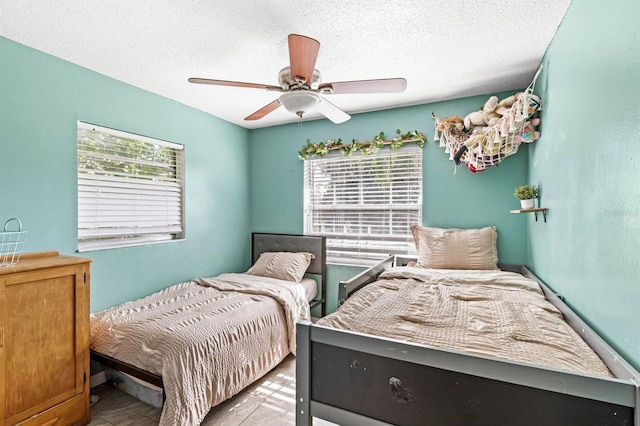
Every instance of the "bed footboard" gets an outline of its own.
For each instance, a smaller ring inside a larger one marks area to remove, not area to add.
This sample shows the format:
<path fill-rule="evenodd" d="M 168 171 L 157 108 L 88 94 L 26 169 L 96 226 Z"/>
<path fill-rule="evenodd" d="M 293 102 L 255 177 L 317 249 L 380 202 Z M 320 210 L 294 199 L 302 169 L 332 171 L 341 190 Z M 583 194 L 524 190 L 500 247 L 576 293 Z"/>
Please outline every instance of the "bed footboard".
<path fill-rule="evenodd" d="M 312 424 L 312 415 L 340 424 L 378 424 L 417 425 L 422 424 L 529 425 L 603 424 L 614 425 L 639 425 L 636 413 L 639 386 L 631 381 L 601 378 L 548 369 L 524 364 L 507 362 L 328 328 L 300 322 L 297 329 L 298 347 L 296 378 L 297 384 L 297 426 Z"/>

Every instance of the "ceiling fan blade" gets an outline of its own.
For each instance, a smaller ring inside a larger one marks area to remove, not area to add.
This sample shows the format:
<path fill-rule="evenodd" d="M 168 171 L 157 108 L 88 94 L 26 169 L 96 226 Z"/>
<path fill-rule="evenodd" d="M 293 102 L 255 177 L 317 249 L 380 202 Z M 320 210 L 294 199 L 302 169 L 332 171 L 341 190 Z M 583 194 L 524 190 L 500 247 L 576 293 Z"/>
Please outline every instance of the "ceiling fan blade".
<path fill-rule="evenodd" d="M 263 89 L 275 91 L 283 91 L 279 86 L 275 86 L 262 84 L 241 82 L 222 80 L 211 79 L 201 78 L 192 78 L 194 77 L 188 79 L 189 83 L 202 84 L 216 85 L 223 86 L 228 86 L 250 88 Z"/>
<path fill-rule="evenodd" d="M 245 118 L 244 120 L 249 121 L 257 120 L 262 118 L 276 109 L 281 105 L 277 99 L 263 107 Z"/>
<path fill-rule="evenodd" d="M 339 124 L 348 120 L 351 118 L 349 114 L 346 113 L 332 103 L 324 98 L 321 99 L 317 106 L 317 110 L 323 115 L 334 123 Z"/>
<path fill-rule="evenodd" d="M 320 46 L 318 41 L 309 37 L 291 33 L 288 37 L 290 63 L 291 77 L 294 79 L 299 78 L 303 78 L 308 85 L 311 81 L 313 72 Z"/>
<path fill-rule="evenodd" d="M 336 94 L 355 94 L 378 93 L 398 93 L 402 92 L 406 89 L 407 83 L 404 78 L 390 78 L 388 79 L 360 80 L 356 81 L 336 82 L 321 84 L 318 90 L 323 94 L 323 90 L 329 93 Z"/>

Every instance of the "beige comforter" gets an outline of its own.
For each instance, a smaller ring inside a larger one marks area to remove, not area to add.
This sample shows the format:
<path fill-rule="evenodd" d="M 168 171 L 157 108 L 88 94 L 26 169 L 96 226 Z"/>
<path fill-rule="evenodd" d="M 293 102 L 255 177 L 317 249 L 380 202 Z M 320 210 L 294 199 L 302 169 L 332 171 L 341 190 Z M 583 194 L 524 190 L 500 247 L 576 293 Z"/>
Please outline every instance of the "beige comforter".
<path fill-rule="evenodd" d="M 91 349 L 162 376 L 166 397 L 159 425 L 199 425 L 211 407 L 231 397 L 276 366 L 290 351 L 295 353 L 295 323 L 300 319 L 310 319 L 309 307 L 303 286 L 295 283 L 243 274 L 224 274 L 214 278 L 201 279 L 176 285 L 144 298 L 91 315 Z"/>
<path fill-rule="evenodd" d="M 537 282 L 515 273 L 499 271 L 471 271 L 445 270 L 405 267 L 385 271 L 377 282 L 356 293 L 336 312 L 318 321 L 321 325 L 450 349 L 488 357 L 492 357 L 602 376 L 611 376 L 610 372 L 601 360 L 563 319 L 562 315 L 544 296 Z"/>

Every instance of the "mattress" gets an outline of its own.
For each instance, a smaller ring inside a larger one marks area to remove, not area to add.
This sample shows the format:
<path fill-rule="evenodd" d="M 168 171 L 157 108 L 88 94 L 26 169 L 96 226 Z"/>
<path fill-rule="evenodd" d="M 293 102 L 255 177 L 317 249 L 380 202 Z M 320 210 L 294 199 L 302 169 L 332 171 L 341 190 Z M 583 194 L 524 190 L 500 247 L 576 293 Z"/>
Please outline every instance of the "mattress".
<path fill-rule="evenodd" d="M 303 278 L 300 283 L 304 289 L 307 302 L 310 302 L 316 298 L 318 291 L 317 283 L 314 279 L 310 278 Z"/>
<path fill-rule="evenodd" d="M 214 278 L 200 279 L 176 285 L 149 296 L 91 315 L 91 349 L 162 376 L 166 397 L 160 421 L 160 425 L 199 425 L 211 407 L 233 396 L 276 366 L 289 352 L 295 352 L 295 323 L 302 319 L 311 319 L 304 286 L 296 283 L 244 274 L 224 274 Z"/>
<path fill-rule="evenodd" d="M 600 358 L 564 320 L 562 314 L 545 297 L 537 282 L 516 273 L 500 271 L 444 270 L 409 267 L 397 267 L 383 272 L 377 281 L 356 292 L 334 313 L 319 320 L 316 324 L 401 340 L 489 357 L 593 375 L 611 377 L 611 373 Z"/>

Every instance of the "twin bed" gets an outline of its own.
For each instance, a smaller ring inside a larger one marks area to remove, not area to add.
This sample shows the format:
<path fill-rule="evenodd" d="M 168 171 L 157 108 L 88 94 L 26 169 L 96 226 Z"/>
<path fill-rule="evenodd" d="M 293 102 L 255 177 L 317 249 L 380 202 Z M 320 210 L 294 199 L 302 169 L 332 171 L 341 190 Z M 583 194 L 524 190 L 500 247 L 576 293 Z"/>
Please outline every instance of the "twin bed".
<path fill-rule="evenodd" d="M 199 425 L 211 407 L 233 396 L 278 365 L 291 352 L 295 353 L 295 327 L 297 320 L 310 320 L 310 307 L 318 306 L 324 315 L 326 288 L 325 239 L 320 237 L 253 233 L 252 238 L 252 267 L 244 274 L 223 274 L 210 278 L 203 278 L 175 285 L 146 297 L 91 315 L 91 359 L 164 389 L 165 397 L 160 425 Z M 318 293 L 316 282 L 309 274 L 317 276 L 321 285 Z"/>
<path fill-rule="evenodd" d="M 315 416 L 341 425 L 379 424 L 420 425 L 424 424 L 533 425 L 613 424 L 639 426 L 640 374 L 601 339 L 554 294 L 524 267 L 502 265 L 498 270 L 495 228 L 465 230 L 413 227 L 418 254 L 417 258 L 391 257 L 339 286 L 340 309 L 325 317 L 326 282 L 325 241 L 323 237 L 266 234 L 252 234 L 252 267 L 247 274 L 231 274 L 179 284 L 149 297 L 92 315 L 92 357 L 96 360 L 164 388 L 166 396 L 160 424 L 199 424 L 211 407 L 227 399 L 276 366 L 290 352 L 296 353 L 296 424 L 311 425 Z M 319 277 L 321 291 L 310 304 L 321 307 L 323 318 L 312 324 L 302 284 L 300 272 L 310 254 L 314 256 L 305 272 Z M 269 276 L 293 273 L 294 277 L 274 287 Z M 273 255 L 280 253 L 288 261 L 275 262 Z M 293 296 L 285 296 L 294 287 Z"/>
<path fill-rule="evenodd" d="M 312 416 L 342 425 L 381 424 L 408 425 L 640 425 L 638 413 L 640 374 L 600 338 L 536 277 L 524 267 L 497 265 L 496 234 L 494 227 L 472 230 L 427 228 L 413 227 L 418 254 L 415 259 L 391 257 L 350 280 L 340 283 L 338 310 L 315 323 L 300 321 L 297 328 L 296 382 L 296 422 L 297 426 L 312 424 Z"/>

